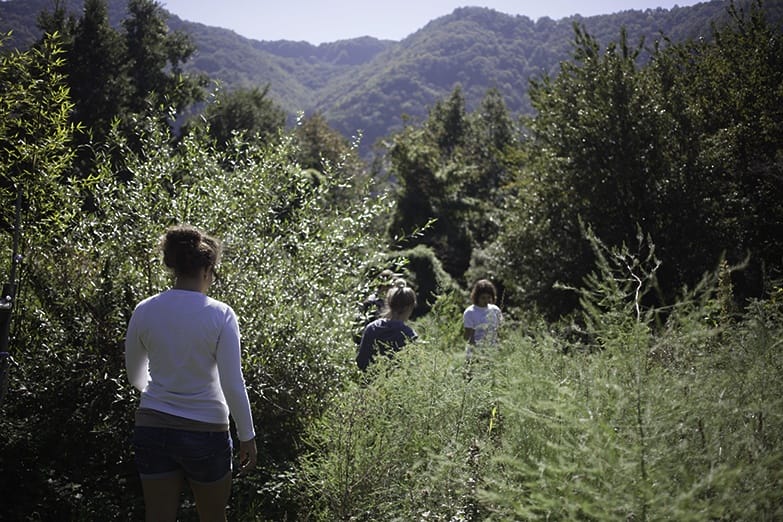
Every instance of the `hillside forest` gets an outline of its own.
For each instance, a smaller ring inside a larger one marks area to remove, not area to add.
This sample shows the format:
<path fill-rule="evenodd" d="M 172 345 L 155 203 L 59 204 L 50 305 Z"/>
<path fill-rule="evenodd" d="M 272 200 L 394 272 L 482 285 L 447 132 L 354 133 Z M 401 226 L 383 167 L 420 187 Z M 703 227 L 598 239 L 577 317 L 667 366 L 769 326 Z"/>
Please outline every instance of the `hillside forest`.
<path fill-rule="evenodd" d="M 226 251 L 211 295 L 233 306 L 242 330 L 243 368 L 258 434 L 259 470 L 234 482 L 228 518 L 237 521 L 417 520 L 422 521 L 536 520 L 774 520 L 783 518 L 783 283 L 783 29 L 760 1 L 727 4 L 706 38 L 663 37 L 652 43 L 633 39 L 621 24 L 611 40 L 600 40 L 577 21 L 571 26 L 569 58 L 512 88 L 524 93 L 530 112 L 510 110 L 503 90 L 489 86 L 474 105 L 459 78 L 417 118 L 401 117 L 403 125 L 377 140 L 371 162 L 362 151 L 362 132 L 346 134 L 318 111 L 292 118 L 272 95 L 272 83 L 216 90 L 207 74 L 188 68 L 198 49 L 189 35 L 169 28 L 162 6 L 153 0 L 128 0 L 121 21 L 111 22 L 107 0 L 87 0 L 78 15 L 59 2 L 36 18 L 40 34 L 27 49 L 9 45 L 11 34 L 0 37 L 0 255 L 8 264 L 0 311 L 0 521 L 141 520 L 144 507 L 129 440 L 139 396 L 126 380 L 123 353 L 125 329 L 136 302 L 171 286 L 156 245 L 170 224 L 191 223 L 224 240 Z M 411 323 L 420 336 L 392 359 L 378 361 L 364 374 L 355 365 L 359 306 L 386 267 L 402 273 L 419 300 Z M 461 318 L 473 282 L 484 277 L 496 283 L 504 319 L 499 345 L 466 357 Z M 185 491 L 179 519 L 198 520 L 191 493 Z"/>
<path fill-rule="evenodd" d="M 164 11 L 169 30 L 186 34 L 196 49 L 182 65 L 183 72 L 207 76 L 210 90 L 268 88 L 268 96 L 285 111 L 288 125 L 294 126 L 298 113 L 321 114 L 333 128 L 348 138 L 360 132 L 359 154 L 369 162 L 375 146 L 410 123 L 423 123 L 433 103 L 448 96 L 459 82 L 469 111 L 477 109 L 488 88 L 498 89 L 511 115 L 532 115 L 534 111 L 528 93 L 528 82 L 545 74 L 557 74 L 560 62 L 571 59 L 573 48 L 573 24 L 578 23 L 603 47 L 617 39 L 620 27 L 626 28 L 629 43 L 643 42 L 639 62 L 644 64 L 656 42 L 668 39 L 678 42 L 688 39 L 710 38 L 712 24 L 727 23 L 729 0 L 711 0 L 684 7 L 626 10 L 611 14 L 585 17 L 577 15 L 555 20 L 544 16 L 536 21 L 521 15 L 511 15 L 480 7 L 462 7 L 433 20 L 400 41 L 382 40 L 368 36 L 313 45 L 303 41 L 252 40 L 230 30 L 187 21 Z M 84 0 L 8 0 L 0 3 L 0 32 L 12 31 L 6 47 L 25 49 L 43 35 L 36 16 L 58 5 L 68 13 L 83 13 Z M 106 0 L 110 27 L 121 29 L 128 12 L 127 0 Z M 783 22 L 783 4 L 778 0 L 765 0 L 763 8 L 771 24 Z M 204 106 L 198 104 L 178 116 L 183 119 L 201 112 Z M 745 9 L 751 0 L 738 0 L 737 6 Z"/>

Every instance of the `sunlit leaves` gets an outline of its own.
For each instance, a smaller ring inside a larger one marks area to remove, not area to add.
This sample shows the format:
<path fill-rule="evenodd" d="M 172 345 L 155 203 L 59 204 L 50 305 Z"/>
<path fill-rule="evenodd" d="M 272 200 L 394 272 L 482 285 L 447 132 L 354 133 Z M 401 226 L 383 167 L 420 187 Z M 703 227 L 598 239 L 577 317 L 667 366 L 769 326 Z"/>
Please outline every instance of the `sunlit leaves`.
<path fill-rule="evenodd" d="M 63 63 L 57 34 L 44 41 L 40 47 L 23 53 L 16 51 L 4 54 L 0 58 L 0 137 L 1 208 L 2 222 L 9 226 L 14 220 L 14 203 L 19 192 L 22 196 L 23 211 L 23 226 L 27 231 L 26 237 L 31 240 L 44 232 L 55 235 L 67 226 L 79 208 L 79 195 L 76 185 L 64 178 L 74 153 L 70 145 L 74 127 L 67 121 L 72 107 L 62 72 Z"/>

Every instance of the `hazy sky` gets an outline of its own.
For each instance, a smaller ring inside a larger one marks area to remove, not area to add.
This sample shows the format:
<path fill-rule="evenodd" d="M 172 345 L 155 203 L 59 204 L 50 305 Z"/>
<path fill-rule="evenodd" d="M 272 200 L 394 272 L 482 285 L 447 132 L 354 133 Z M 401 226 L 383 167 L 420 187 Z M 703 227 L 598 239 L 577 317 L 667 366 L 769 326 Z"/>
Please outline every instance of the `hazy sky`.
<path fill-rule="evenodd" d="M 158 0 L 165 9 L 185 20 L 231 29 L 243 36 L 259 40 L 303 40 L 315 44 L 365 36 L 398 41 L 421 28 L 430 21 L 449 14 L 457 7 L 468 6 L 488 7 L 507 14 L 526 16 L 534 20 L 547 16 L 555 20 L 576 14 L 587 16 L 613 13 L 631 9 L 640 10 L 659 7 L 669 9 L 676 5 L 683 7 L 701 3 L 696 0 L 669 1 L 665 0 L 511 0 L 480 1 L 474 0 L 457 1 L 441 0 L 341 0 L 337 1 L 319 0 L 222 0 L 218 1 L 194 0 Z"/>

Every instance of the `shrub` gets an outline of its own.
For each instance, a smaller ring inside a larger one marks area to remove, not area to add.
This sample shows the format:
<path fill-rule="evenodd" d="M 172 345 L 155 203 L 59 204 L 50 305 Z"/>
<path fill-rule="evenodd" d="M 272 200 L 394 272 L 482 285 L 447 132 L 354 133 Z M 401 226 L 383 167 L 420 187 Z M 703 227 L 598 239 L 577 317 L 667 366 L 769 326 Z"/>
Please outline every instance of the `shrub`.
<path fill-rule="evenodd" d="M 421 317 L 429 312 L 439 295 L 458 290 L 457 284 L 445 270 L 434 252 L 429 246 L 419 245 L 410 249 L 394 252 L 395 257 L 405 260 L 410 282 L 417 292 L 417 305 L 414 311 L 413 318 Z"/>
<path fill-rule="evenodd" d="M 296 153 L 288 135 L 269 146 L 238 140 L 225 153 L 214 150 L 203 135 L 191 134 L 174 146 L 167 128 L 148 120 L 138 122 L 139 154 L 132 153 L 119 137 L 105 152 L 124 156 L 124 179 L 106 170 L 110 162 L 97 161 L 103 170 L 91 192 L 94 210 L 71 222 L 66 232 L 34 245 L 33 254 L 26 257 L 24 306 L 19 308 L 14 340 L 14 357 L 19 367 L 13 371 L 4 409 L 1 460 L 5 477 L 17 477 L 3 483 L 4 494 L 16 499 L 13 517 L 57 512 L 59 517 L 123 520 L 140 518 L 141 494 L 127 441 L 138 396 L 128 385 L 123 364 L 124 329 L 135 304 L 144 297 L 168 287 L 169 281 L 156 250 L 157 239 L 171 223 L 188 223 L 204 228 L 224 240 L 226 248 L 219 279 L 210 293 L 235 308 L 243 335 L 244 369 L 254 411 L 261 461 L 259 474 L 238 483 L 234 490 L 236 513 L 259 511 L 271 519 L 281 519 L 297 509 L 278 496 L 279 482 L 299 450 L 301 434 L 340 388 L 354 357 L 349 325 L 360 284 L 357 277 L 382 249 L 369 230 L 369 222 L 385 210 L 386 200 L 369 199 L 335 204 L 328 192 L 334 188 L 328 171 L 320 184 L 313 184 L 292 159 Z M 194 507 L 187 500 L 181 515 L 186 520 L 196 517 Z"/>

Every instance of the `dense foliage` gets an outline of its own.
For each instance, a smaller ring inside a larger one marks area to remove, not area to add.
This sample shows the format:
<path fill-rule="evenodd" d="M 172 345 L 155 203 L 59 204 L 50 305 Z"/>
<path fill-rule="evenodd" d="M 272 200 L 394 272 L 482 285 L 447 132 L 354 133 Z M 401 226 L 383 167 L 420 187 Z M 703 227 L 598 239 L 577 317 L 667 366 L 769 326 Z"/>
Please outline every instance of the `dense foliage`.
<path fill-rule="evenodd" d="M 389 167 L 399 186 L 394 214 L 389 223 L 389 232 L 392 237 L 405 236 L 419 229 L 424 229 L 422 233 L 406 240 L 403 245 L 425 244 L 433 249 L 449 274 L 460 281 L 469 269 L 474 248 L 480 249 L 495 239 L 498 227 L 497 219 L 501 196 L 500 189 L 509 181 L 515 157 L 511 152 L 517 145 L 517 131 L 497 90 L 489 90 L 480 106 L 472 113 L 466 112 L 464 96 L 459 85 L 448 99 L 435 104 L 423 126 L 410 125 L 394 136 L 388 153 Z"/>
<path fill-rule="evenodd" d="M 14 231 L 20 233 L 17 295 L 12 308 L 10 390 L 0 408 L 0 520 L 131 520 L 141 518 L 142 500 L 128 441 L 137 395 L 125 379 L 122 354 L 125 326 L 137 301 L 170 285 L 155 246 L 168 224 L 188 222 L 222 237 L 227 248 L 212 295 L 231 304 L 240 316 L 246 377 L 256 422 L 261 460 L 258 473 L 235 481 L 230 520 L 714 520 L 762 520 L 783 518 L 782 367 L 778 355 L 783 327 L 780 236 L 783 55 L 781 31 L 758 10 L 729 9 L 714 38 L 643 49 L 625 32 L 606 47 L 582 26 L 577 28 L 572 59 L 530 86 L 536 116 L 516 122 L 500 89 L 488 89 L 474 106 L 460 84 L 386 140 L 382 165 L 367 169 L 357 157 L 357 142 L 332 130 L 323 114 L 299 115 L 292 130 L 282 129 L 281 112 L 260 88 L 218 93 L 185 129 L 174 131 L 183 99 L 169 75 L 189 48 L 187 40 L 172 39 L 175 63 L 153 59 L 161 39 L 133 52 L 152 60 L 145 77 L 173 88 L 168 106 L 155 89 L 135 92 L 113 123 L 87 118 L 88 98 L 76 94 L 74 78 L 109 52 L 152 3 L 132 0 L 125 33 L 109 30 L 101 2 L 93 0 L 89 16 L 44 18 L 60 30 L 28 50 L 5 52 L 0 58 L 0 259 L 12 261 Z M 417 290 L 420 304 L 413 322 L 421 340 L 362 375 L 354 365 L 353 320 L 380 267 L 401 268 Z M 500 284 L 505 319 L 501 344 L 466 360 L 460 320 L 470 282 L 487 275 Z M 73 54 L 80 29 L 103 39 L 105 54 Z M 372 59 L 355 54 L 325 53 L 340 68 Z M 145 26 L 159 37 L 166 34 L 154 9 Z M 196 520 L 192 499 L 185 493 L 180 518 Z M 453 15 L 501 20 L 482 9 Z M 14 203 L 21 201 L 21 227 L 14 226 Z"/>
<path fill-rule="evenodd" d="M 140 120 L 133 148 L 117 133 L 110 149 L 120 149 L 130 180 L 120 180 L 107 161 L 99 161 L 89 187 L 94 209 L 87 213 L 78 212 L 81 197 L 66 185 L 49 186 L 69 159 L 60 151 L 69 138 L 68 102 L 59 77 L 46 69 L 55 60 L 43 51 L 57 45 L 47 43 L 43 50 L 11 55 L 3 63 L 3 80 L 16 86 L 20 100 L 4 112 L 3 153 L 7 159 L 35 157 L 35 170 L 22 170 L 4 161 L 3 184 L 20 183 L 28 199 L 23 213 L 19 303 L 12 326 L 13 366 L 2 418 L 2 488 L 5 498 L 15 499 L 8 519 L 49 518 L 49 507 L 57 505 L 57 519 L 126 520 L 139 518 L 140 492 L 126 441 L 136 400 L 124 376 L 122 349 L 123 330 L 136 301 L 169 285 L 155 246 L 167 224 L 187 222 L 206 228 L 225 240 L 227 250 L 213 295 L 230 303 L 241 318 L 246 374 L 259 430 L 263 473 L 237 487 L 234 505 L 247 509 L 263 498 L 268 513 L 277 510 L 274 490 L 256 500 L 254 492 L 273 487 L 276 475 L 288 471 L 301 443 L 299 433 L 322 412 L 326 400 L 350 374 L 354 346 L 350 338 L 350 324 L 364 284 L 362 274 L 377 261 L 384 247 L 367 230 L 387 205 L 383 198 L 348 199 L 336 197 L 352 179 L 337 174 L 342 164 L 327 165 L 317 183 L 295 160 L 294 136 L 284 136 L 273 145 L 236 139 L 232 147 L 217 150 L 206 132 L 190 134 L 174 144 L 168 127 L 155 118 Z M 53 120 L 46 134 L 34 126 L 45 116 Z M 11 259 L 9 235 L 3 234 L 3 259 Z M 20 137 L 30 144 L 25 150 L 9 149 Z M 37 76 L 26 83 L 20 72 Z"/>
<path fill-rule="evenodd" d="M 215 95 L 214 103 L 207 106 L 201 118 L 192 119 L 187 125 L 188 129 L 204 123 L 204 127 L 219 148 L 229 146 L 234 137 L 256 139 L 268 142 L 277 136 L 280 129 L 285 127 L 285 113 L 268 98 L 268 86 L 263 88 L 241 89 L 230 91 L 219 90 Z"/>
<path fill-rule="evenodd" d="M 641 299 L 658 262 L 653 258 L 639 258 L 622 249 L 609 249 L 593 239 L 599 261 L 588 284 L 579 290 L 588 327 L 578 339 L 532 317 L 506 328 L 502 345 L 465 360 L 454 322 L 460 302 L 445 296 L 428 318 L 416 324 L 426 340 L 408 348 L 389 365 L 378 366 L 365 381 L 349 385 L 309 433 L 314 449 L 302 458 L 299 490 L 310 509 L 310 520 L 424 520 L 447 521 L 506 520 L 769 520 L 781 517 L 781 380 L 783 368 L 778 359 L 783 311 L 780 298 L 753 304 L 744 316 L 732 316 L 728 309 L 726 280 L 708 282 L 697 291 L 681 296 L 665 325 L 656 324 L 660 310 L 645 308 Z"/>
<path fill-rule="evenodd" d="M 507 220 L 491 253 L 502 279 L 515 286 L 520 299 L 531 301 L 549 313 L 563 313 L 575 304 L 551 291 L 556 281 L 577 284 L 593 266 L 592 255 L 582 237 L 580 221 L 593 227 L 597 235 L 612 245 L 632 244 L 639 228 L 653 237 L 665 264 L 658 279 L 660 294 L 656 297 L 666 302 L 684 285 L 693 286 L 704 272 L 714 270 L 721 256 L 737 266 L 750 256 L 748 269 L 734 276 L 739 296 L 762 295 L 765 277 L 776 275 L 783 257 L 777 238 L 782 234 L 781 154 L 783 139 L 783 41 L 780 30 L 769 25 L 758 8 L 746 14 L 731 9 L 732 23 L 716 30 L 715 39 L 659 48 L 645 66 L 636 64 L 638 50 L 623 37 L 603 51 L 589 33 L 577 32 L 574 61 L 563 63 L 559 74 L 531 85 L 531 99 L 539 114 L 529 121 L 530 137 L 526 144 L 527 162 L 515 181 L 517 187 L 508 202 Z"/>

